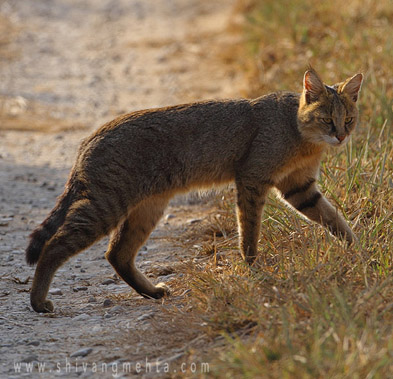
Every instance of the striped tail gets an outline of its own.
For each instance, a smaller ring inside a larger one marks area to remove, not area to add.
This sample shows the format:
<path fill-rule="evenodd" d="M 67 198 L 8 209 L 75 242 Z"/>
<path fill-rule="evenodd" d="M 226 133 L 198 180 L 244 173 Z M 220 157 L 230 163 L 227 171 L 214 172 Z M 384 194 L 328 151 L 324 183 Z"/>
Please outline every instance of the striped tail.
<path fill-rule="evenodd" d="M 30 236 L 30 242 L 26 250 L 26 262 L 30 265 L 36 264 L 45 245 L 52 237 L 64 222 L 68 209 L 71 205 L 72 199 L 71 190 L 66 190 L 59 198 L 57 203 L 46 219 L 42 223 Z"/>

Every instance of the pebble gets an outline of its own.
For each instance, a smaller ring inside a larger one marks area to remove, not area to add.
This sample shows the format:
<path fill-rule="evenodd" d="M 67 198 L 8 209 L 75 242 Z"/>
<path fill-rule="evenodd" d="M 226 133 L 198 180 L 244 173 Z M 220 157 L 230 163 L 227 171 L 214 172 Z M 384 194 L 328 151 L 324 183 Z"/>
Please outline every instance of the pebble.
<path fill-rule="evenodd" d="M 104 280 L 102 283 L 104 285 L 114 284 L 115 282 L 115 280 L 109 278 L 109 279 Z"/>
<path fill-rule="evenodd" d="M 90 316 L 88 314 L 84 313 L 83 313 L 79 315 L 74 317 L 72 320 L 75 321 L 85 321 L 90 319 Z"/>
<path fill-rule="evenodd" d="M 165 218 L 166 221 L 172 219 L 177 217 L 173 214 L 167 214 Z"/>
<path fill-rule="evenodd" d="M 114 302 L 110 299 L 105 299 L 103 303 L 103 304 L 104 307 L 108 307 L 112 305 L 113 303 Z"/>
<path fill-rule="evenodd" d="M 38 341 L 31 341 L 27 343 L 27 346 L 39 346 L 40 344 L 40 342 Z"/>
<path fill-rule="evenodd" d="M 86 312 L 84 311 L 89 311 L 95 308 L 94 307 L 92 304 L 89 304 L 85 305 L 82 309 L 81 307 L 81 311 Z"/>
<path fill-rule="evenodd" d="M 73 288 L 73 290 L 74 292 L 85 291 L 88 289 L 86 286 L 81 286 Z"/>
<path fill-rule="evenodd" d="M 25 363 L 32 363 L 30 362 L 38 361 L 38 359 L 37 355 L 33 354 L 29 355 L 26 358 L 22 359 L 22 362 Z"/>
<path fill-rule="evenodd" d="M 0 219 L 0 226 L 8 226 L 10 221 L 14 220 L 12 219 L 14 218 L 4 218 Z"/>
<path fill-rule="evenodd" d="M 96 303 L 97 301 L 97 299 L 93 296 L 91 296 L 88 300 L 89 303 Z"/>
<path fill-rule="evenodd" d="M 50 290 L 49 293 L 49 294 L 54 295 L 63 295 L 62 291 L 60 291 L 62 290 L 58 288 L 54 288 Z"/>
<path fill-rule="evenodd" d="M 123 307 L 119 305 L 117 305 L 113 307 L 110 310 L 110 312 L 114 313 L 121 312 L 123 309 Z"/>
<path fill-rule="evenodd" d="M 153 317 L 155 314 L 155 312 L 150 312 L 145 314 L 144 314 L 140 316 L 135 320 L 139 321 L 143 321 Z"/>
<path fill-rule="evenodd" d="M 92 348 L 85 348 L 78 350 L 74 352 L 70 355 L 71 358 L 78 357 L 85 357 L 90 354 L 93 350 Z"/>

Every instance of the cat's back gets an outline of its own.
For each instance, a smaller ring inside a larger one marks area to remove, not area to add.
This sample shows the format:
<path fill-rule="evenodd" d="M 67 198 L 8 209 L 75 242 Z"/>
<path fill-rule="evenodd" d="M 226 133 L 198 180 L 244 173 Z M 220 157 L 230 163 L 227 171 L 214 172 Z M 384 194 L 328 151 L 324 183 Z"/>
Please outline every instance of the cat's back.
<path fill-rule="evenodd" d="M 250 101 L 253 111 L 254 117 L 259 121 L 267 120 L 280 122 L 285 121 L 291 124 L 295 122 L 296 123 L 299 104 L 300 94 L 291 92 L 275 92 L 257 98 Z"/>
<path fill-rule="evenodd" d="M 105 124 L 83 142 L 80 152 L 85 151 L 100 156 L 104 150 L 113 149 L 119 151 L 123 149 L 143 152 L 147 149 L 157 151 L 170 151 L 177 148 L 183 150 L 189 148 L 204 154 L 208 148 L 218 144 L 225 146 L 232 144 L 242 138 L 246 139 L 252 132 L 253 125 L 252 120 L 252 107 L 249 100 L 243 99 L 230 100 L 207 101 L 138 111 L 123 115 Z"/>
<path fill-rule="evenodd" d="M 255 144 L 262 149 L 268 154 L 272 151 L 278 154 L 283 154 L 297 146 L 301 141 L 301 136 L 298 127 L 297 114 L 299 106 L 299 101 L 300 95 L 292 92 L 276 92 L 252 100 L 251 103 L 254 123 L 258 126 L 258 133 L 255 139 Z"/>
<path fill-rule="evenodd" d="M 77 166 L 87 168 L 107 165 L 108 161 L 119 161 L 123 165 L 135 165 L 136 161 L 143 162 L 147 171 L 148 167 L 184 167 L 190 165 L 205 167 L 214 165 L 218 166 L 220 162 L 228 162 L 228 166 L 243 154 L 255 129 L 255 125 L 252 121 L 252 107 L 249 100 L 243 99 L 227 100 L 209 101 L 138 111 L 121 116 L 107 123 L 82 142 L 79 152 Z"/>
<path fill-rule="evenodd" d="M 127 133 L 141 133 L 146 130 L 153 130 L 164 133 L 172 133 L 180 130 L 184 132 L 190 131 L 194 133 L 194 128 L 205 131 L 214 126 L 227 124 L 231 120 L 235 125 L 238 121 L 246 119 L 251 109 L 250 101 L 245 99 L 229 99 L 227 100 L 215 100 L 205 101 L 137 111 L 121 116 L 109 122 L 96 131 L 95 135 L 102 135 L 108 133 L 116 134 Z"/>

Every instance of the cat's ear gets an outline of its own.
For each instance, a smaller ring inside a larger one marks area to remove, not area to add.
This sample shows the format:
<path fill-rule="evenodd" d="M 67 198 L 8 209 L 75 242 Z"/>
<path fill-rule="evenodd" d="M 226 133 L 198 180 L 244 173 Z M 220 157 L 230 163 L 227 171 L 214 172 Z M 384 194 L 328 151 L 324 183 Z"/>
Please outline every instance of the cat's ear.
<path fill-rule="evenodd" d="M 303 90 L 305 95 L 305 99 L 308 105 L 309 104 L 319 99 L 322 94 L 326 93 L 325 87 L 322 81 L 317 74 L 313 69 L 309 69 L 309 70 L 305 72 L 303 80 Z"/>
<path fill-rule="evenodd" d="M 359 73 L 348 79 L 341 85 L 339 89 L 339 93 L 345 93 L 355 102 L 357 101 L 359 92 L 360 91 L 363 79 L 363 74 Z"/>

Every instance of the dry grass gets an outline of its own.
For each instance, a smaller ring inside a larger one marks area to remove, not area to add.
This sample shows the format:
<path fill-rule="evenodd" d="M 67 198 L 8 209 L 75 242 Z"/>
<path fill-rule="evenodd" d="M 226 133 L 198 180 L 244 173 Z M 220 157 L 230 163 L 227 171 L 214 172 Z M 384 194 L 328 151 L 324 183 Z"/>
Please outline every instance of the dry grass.
<path fill-rule="evenodd" d="M 217 200 L 219 211 L 212 213 L 207 222 L 198 223 L 180 239 L 184 247 L 197 249 L 196 258 L 183 264 L 186 277 L 169 283 L 174 290 L 173 308 L 163 307 L 162 316 L 167 323 L 166 332 L 154 327 L 146 334 L 160 346 L 159 355 L 175 348 L 186 352 L 190 361 L 209 361 L 211 371 L 209 376 L 235 378 L 271 377 L 276 378 L 393 378 L 393 281 L 391 273 L 393 264 L 393 144 L 391 136 L 393 85 L 391 66 L 393 55 L 393 9 L 389 0 L 363 1 L 357 0 L 321 2 L 259 0 L 239 1 L 238 12 L 245 14 L 246 20 L 241 31 L 245 36 L 239 63 L 250 77 L 249 97 L 284 89 L 300 91 L 303 73 L 308 63 L 312 63 L 329 84 L 361 71 L 367 74 L 360 98 L 362 121 L 351 142 L 341 151 L 334 150 L 327 155 L 322 166 L 320 185 L 323 191 L 354 225 L 360 243 L 349 250 L 322 228 L 303 219 L 272 196 L 266 208 L 260 242 L 261 267 L 248 268 L 239 258 L 234 207 L 234 193 L 229 191 Z M 183 297 L 185 283 L 192 288 L 191 293 Z"/>
<path fill-rule="evenodd" d="M 322 165 L 320 185 L 323 191 L 353 224 L 360 243 L 349 249 L 322 228 L 301 218 L 272 195 L 266 208 L 260 242 L 261 267 L 247 268 L 239 258 L 234 210 L 234 196 L 230 192 L 220 201 L 218 217 L 211 216 L 210 223 L 195 231 L 203 243 L 199 249 L 199 257 L 187 279 L 193 289 L 189 302 L 206 326 L 203 331 L 213 338 L 219 335 L 226 337 L 225 347 L 212 343 L 207 357 L 215 357 L 211 363 L 212 375 L 217 377 L 328 378 L 384 378 L 393 376 L 393 280 L 391 275 L 393 264 L 393 144 L 391 136 L 393 85 L 391 66 L 393 50 L 393 9 L 389 1 L 365 1 L 355 0 L 312 3 L 301 0 L 293 1 L 254 0 L 239 2 L 239 11 L 247 15 L 243 30 L 245 36 L 244 53 L 240 63 L 250 76 L 250 97 L 280 89 L 301 90 L 302 74 L 310 61 L 329 85 L 361 70 L 366 76 L 360 99 L 362 120 L 350 143 L 341 151 L 333 150 L 326 156 Z"/>

